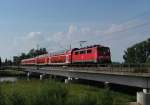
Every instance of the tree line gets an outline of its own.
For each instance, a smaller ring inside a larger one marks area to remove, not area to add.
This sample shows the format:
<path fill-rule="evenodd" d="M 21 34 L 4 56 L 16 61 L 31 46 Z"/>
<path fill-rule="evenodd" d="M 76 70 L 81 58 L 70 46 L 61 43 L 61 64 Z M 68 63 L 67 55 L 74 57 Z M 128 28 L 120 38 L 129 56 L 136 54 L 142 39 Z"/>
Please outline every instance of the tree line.
<path fill-rule="evenodd" d="M 3 62 L 0 56 L 0 70 L 2 66 L 12 65 L 13 64 L 12 60 L 7 59 L 7 57 Z"/>
<path fill-rule="evenodd" d="M 126 64 L 127 63 L 132 63 L 136 64 L 145 63 L 150 63 L 150 38 L 146 40 L 136 44 L 128 48 L 127 49 L 124 53 L 123 58 Z"/>

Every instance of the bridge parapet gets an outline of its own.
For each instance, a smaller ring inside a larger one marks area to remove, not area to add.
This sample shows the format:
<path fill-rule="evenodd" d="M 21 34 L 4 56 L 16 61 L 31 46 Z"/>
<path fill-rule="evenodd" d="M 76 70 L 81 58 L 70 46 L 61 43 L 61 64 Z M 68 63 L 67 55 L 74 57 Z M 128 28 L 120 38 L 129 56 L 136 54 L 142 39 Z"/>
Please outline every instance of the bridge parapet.
<path fill-rule="evenodd" d="M 91 71 L 95 71 L 110 72 L 116 72 L 131 73 L 150 73 L 150 65 L 142 64 L 134 65 L 136 64 L 111 64 L 107 65 L 94 65 L 96 66 L 91 65 L 87 65 L 83 66 L 79 65 L 67 66 L 45 66 L 47 67 L 43 66 L 19 66 L 21 65 L 17 66 L 6 66 L 2 68 L 9 69 L 17 69 L 32 68 L 41 68 L 45 67 L 43 68 L 55 69 L 68 70 L 66 69 L 73 70 L 78 70 Z"/>

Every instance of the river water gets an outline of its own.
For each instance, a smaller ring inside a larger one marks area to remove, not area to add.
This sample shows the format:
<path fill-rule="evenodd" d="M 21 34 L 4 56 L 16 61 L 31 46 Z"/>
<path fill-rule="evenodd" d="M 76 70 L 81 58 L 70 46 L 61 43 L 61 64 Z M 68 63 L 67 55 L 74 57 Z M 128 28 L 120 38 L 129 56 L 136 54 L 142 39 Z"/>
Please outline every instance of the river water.
<path fill-rule="evenodd" d="M 7 82 L 5 81 L 10 82 L 14 82 L 18 80 L 17 77 L 0 77 L 0 82 Z"/>

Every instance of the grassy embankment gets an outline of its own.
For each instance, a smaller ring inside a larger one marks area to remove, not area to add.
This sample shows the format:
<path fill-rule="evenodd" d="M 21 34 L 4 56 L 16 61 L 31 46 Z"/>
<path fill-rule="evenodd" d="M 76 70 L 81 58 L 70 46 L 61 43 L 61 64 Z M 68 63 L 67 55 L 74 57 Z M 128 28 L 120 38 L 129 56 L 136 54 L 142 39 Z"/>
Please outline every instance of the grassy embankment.
<path fill-rule="evenodd" d="M 33 80 L 29 81 L 20 81 L 13 83 L 7 83 L 9 82 L 1 83 L 0 86 L 0 105 L 126 105 L 127 102 L 135 100 L 134 97 L 120 93 L 109 91 L 106 89 L 101 89 L 89 86 L 80 85 L 76 84 L 66 84 L 54 81 L 48 80 L 39 81 L 37 80 Z"/>

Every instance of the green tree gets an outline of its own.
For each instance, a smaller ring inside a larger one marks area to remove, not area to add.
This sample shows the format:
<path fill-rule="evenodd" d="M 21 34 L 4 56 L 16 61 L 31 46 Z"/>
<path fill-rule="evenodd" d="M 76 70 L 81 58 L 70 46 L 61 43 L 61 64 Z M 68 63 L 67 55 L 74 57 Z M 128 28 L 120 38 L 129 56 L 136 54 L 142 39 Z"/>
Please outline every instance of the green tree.
<path fill-rule="evenodd" d="M 35 50 L 36 49 L 32 49 L 28 52 L 27 56 L 31 58 L 32 57 L 39 56 L 37 55 L 47 54 L 48 53 L 46 49 L 47 48 L 42 48 Z"/>
<path fill-rule="evenodd" d="M 12 65 L 12 61 L 6 58 L 4 62 L 5 67 L 6 66 L 8 66 Z"/>
<path fill-rule="evenodd" d="M 149 56 L 146 61 L 147 64 L 150 64 L 150 56 Z"/>
<path fill-rule="evenodd" d="M 123 58 L 126 64 L 127 63 L 145 63 L 147 60 L 150 54 L 150 39 L 147 40 L 139 43 L 138 43 L 128 48 L 127 49 L 125 52 L 124 56 L 123 57 Z"/>
<path fill-rule="evenodd" d="M 13 63 L 14 65 L 18 65 L 20 62 L 20 57 L 16 56 L 14 56 L 13 59 Z"/>
<path fill-rule="evenodd" d="M 6 67 L 8 62 L 7 58 L 6 58 L 4 62 L 4 64 Z"/>
<path fill-rule="evenodd" d="M 2 61 L 0 56 L 0 68 L 2 65 Z"/>

